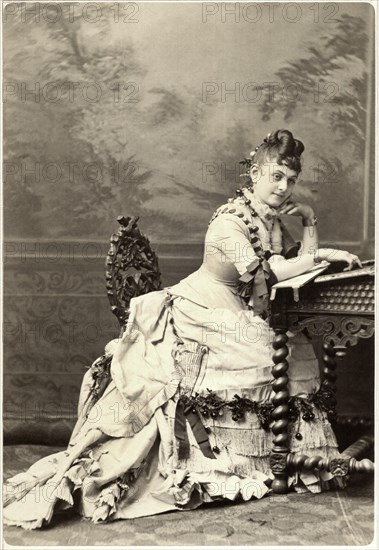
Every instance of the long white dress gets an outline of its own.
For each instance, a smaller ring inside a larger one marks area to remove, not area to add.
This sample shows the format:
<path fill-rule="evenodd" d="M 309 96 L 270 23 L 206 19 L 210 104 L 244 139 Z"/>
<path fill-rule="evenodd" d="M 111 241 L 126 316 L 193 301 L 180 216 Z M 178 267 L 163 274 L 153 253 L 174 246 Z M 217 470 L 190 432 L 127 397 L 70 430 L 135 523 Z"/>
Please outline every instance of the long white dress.
<path fill-rule="evenodd" d="M 204 259 L 201 267 L 176 285 L 132 299 L 128 326 L 121 340 L 108 343 L 107 352 L 112 353 L 111 380 L 103 394 L 91 408 L 87 407 L 93 381 L 91 368 L 84 377 L 78 407 L 78 420 L 66 450 L 41 459 L 26 472 L 9 479 L 5 487 L 4 523 L 31 529 L 38 528 L 49 522 L 55 510 L 72 507 L 81 515 L 95 522 L 152 515 L 170 510 L 190 509 L 217 499 L 259 499 L 269 492 L 272 478 L 268 460 L 272 444 L 272 435 L 269 429 L 263 429 L 257 412 L 248 411 L 239 419 L 226 403 L 232 403 L 235 395 L 259 404 L 269 403 L 272 396 L 272 332 L 266 320 L 256 313 L 252 299 L 248 304 L 237 292 L 238 279 L 256 257 L 247 225 L 235 212 L 218 215 L 210 224 L 205 238 Z M 307 422 L 301 416 L 289 425 L 290 450 L 327 457 L 339 456 L 334 434 L 324 411 L 313 407 L 314 418 Z M 319 366 L 309 339 L 302 333 L 295 335 L 289 333 L 289 395 L 306 398 L 320 388 Z M 264 248 L 276 253 L 269 261 L 284 261 L 281 225 L 269 209 L 255 200 L 254 206 L 259 215 L 255 222 Z M 290 477 L 294 490 L 318 492 L 340 482 L 327 473 L 313 474 L 304 472 Z M 196 396 L 208 403 L 214 398 L 225 405 L 210 413 L 192 404 L 194 416 L 181 418 L 177 411 L 179 396 Z M 233 202 L 237 212 L 253 219 L 250 208 L 237 198 Z M 198 434 L 204 435 L 205 427 L 206 441 L 200 441 Z"/>

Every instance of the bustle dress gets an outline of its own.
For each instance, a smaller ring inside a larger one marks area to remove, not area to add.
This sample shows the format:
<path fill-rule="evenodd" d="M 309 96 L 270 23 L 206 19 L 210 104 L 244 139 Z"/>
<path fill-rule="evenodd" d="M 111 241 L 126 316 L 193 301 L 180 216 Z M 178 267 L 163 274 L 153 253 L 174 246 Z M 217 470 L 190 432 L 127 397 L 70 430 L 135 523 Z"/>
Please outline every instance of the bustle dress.
<path fill-rule="evenodd" d="M 269 492 L 273 477 L 268 463 L 273 438 L 270 428 L 273 332 L 267 321 L 267 291 L 275 280 L 273 263 L 297 255 L 298 248 L 274 210 L 257 199 L 253 193 L 245 189 L 215 211 L 206 233 L 203 262 L 200 268 L 177 284 L 131 299 L 129 322 L 122 338 L 107 345 L 106 354 L 111 358 L 109 384 L 94 399 L 94 388 L 98 365 L 96 361 L 84 376 L 79 399 L 77 422 L 66 450 L 42 458 L 26 471 L 8 480 L 5 486 L 4 523 L 30 529 L 39 528 L 50 522 L 54 512 L 72 507 L 78 513 L 94 522 L 140 517 L 173 510 L 190 510 L 204 503 L 222 499 L 241 500 L 260 499 Z M 289 333 L 288 377 L 292 418 L 289 427 L 289 443 L 292 451 L 325 457 L 339 457 L 336 440 L 328 419 L 328 404 L 316 399 L 320 392 L 319 366 L 310 339 L 303 333 Z M 289 483 L 295 491 L 316 493 L 343 484 L 327 472 L 302 472 L 290 476 Z"/>

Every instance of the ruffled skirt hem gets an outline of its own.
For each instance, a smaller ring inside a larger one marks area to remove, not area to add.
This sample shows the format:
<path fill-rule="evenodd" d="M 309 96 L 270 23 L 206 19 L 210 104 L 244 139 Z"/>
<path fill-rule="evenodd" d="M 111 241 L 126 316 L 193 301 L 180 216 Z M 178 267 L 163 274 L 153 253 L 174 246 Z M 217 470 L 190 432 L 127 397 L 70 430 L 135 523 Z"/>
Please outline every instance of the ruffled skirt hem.
<path fill-rule="evenodd" d="M 233 468 L 224 470 L 225 465 L 220 463 L 211 470 L 198 464 L 196 469 L 190 467 L 190 461 L 162 474 L 162 447 L 158 437 L 144 459 L 113 479 L 106 478 L 105 473 L 112 460 L 112 444 L 119 443 L 115 449 L 122 450 L 122 441 L 111 440 L 86 451 L 72 461 L 70 466 L 63 471 L 69 460 L 69 452 L 65 451 L 40 460 L 27 472 L 19 474 L 9 480 L 4 492 L 8 502 L 3 514 L 5 525 L 18 526 L 30 530 L 43 527 L 50 522 L 54 512 L 71 509 L 95 523 L 148 516 L 175 510 L 192 510 L 204 504 L 219 501 L 246 501 L 259 499 L 271 493 L 271 484 L 274 477 L 269 469 L 268 456 L 239 456 Z M 346 478 L 335 478 L 329 472 L 298 472 L 288 477 L 289 488 L 299 493 L 311 492 L 315 493 L 336 488 L 343 488 L 346 484 Z M 339 455 L 336 447 L 312 448 L 312 454 L 334 457 Z"/>

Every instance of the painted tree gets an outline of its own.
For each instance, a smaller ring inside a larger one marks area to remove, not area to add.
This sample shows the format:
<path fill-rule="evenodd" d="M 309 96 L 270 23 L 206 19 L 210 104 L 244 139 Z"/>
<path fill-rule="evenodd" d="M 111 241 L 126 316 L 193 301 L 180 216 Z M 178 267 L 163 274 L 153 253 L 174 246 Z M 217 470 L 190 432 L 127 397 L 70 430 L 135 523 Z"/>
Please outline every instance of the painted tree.
<path fill-rule="evenodd" d="M 10 21 L 8 25 L 6 67 L 7 79 L 18 88 L 18 94 L 10 95 L 5 108 L 7 145 L 6 150 L 9 172 L 6 200 L 9 224 L 18 219 L 17 226 L 13 225 L 13 230 L 25 234 L 24 220 L 29 229 L 28 234 L 47 232 L 50 225 L 57 235 L 99 236 L 108 234 L 116 217 L 124 211 L 134 212 L 151 196 L 145 185 L 151 174 L 136 155 L 134 143 L 129 139 L 129 128 L 136 123 L 139 97 L 134 102 L 130 89 L 124 89 L 126 82 L 132 82 L 142 71 L 130 46 L 119 47 L 110 40 L 113 12 L 104 4 L 101 18 L 96 25 L 86 25 L 80 15 L 61 17 L 53 24 L 44 18 L 38 25 L 32 18 L 23 25 L 23 39 L 17 44 L 14 32 L 20 23 Z M 38 98 L 34 101 L 20 98 L 21 85 L 30 90 L 38 88 Z M 40 165 L 41 173 L 36 177 L 31 176 L 31 168 Z M 39 47 L 39 60 L 33 62 L 35 47 Z M 28 176 L 20 175 L 21 167 L 23 172 L 30 170 Z M 55 8 L 47 6 L 46 10 Z"/>
<path fill-rule="evenodd" d="M 325 240 L 342 239 L 360 239 L 362 216 L 357 216 L 357 208 L 360 209 L 363 201 L 362 188 L 366 136 L 368 131 L 367 125 L 368 72 L 371 68 L 369 62 L 367 22 L 360 18 L 344 14 L 337 21 L 328 31 L 318 38 L 317 43 L 310 43 L 304 48 L 302 56 L 286 63 L 275 75 L 274 79 L 282 92 L 276 93 L 272 86 L 264 89 L 264 100 L 260 107 L 263 120 L 268 121 L 281 115 L 287 123 L 302 122 L 312 135 L 313 145 L 311 152 L 313 159 L 312 182 L 309 178 L 306 184 L 316 192 L 315 199 L 317 210 L 322 213 L 323 225 L 323 236 Z M 345 223 L 335 224 L 335 218 L 343 212 L 343 219 L 355 218 L 354 224 Z M 337 155 L 333 150 L 333 143 L 341 153 Z"/>

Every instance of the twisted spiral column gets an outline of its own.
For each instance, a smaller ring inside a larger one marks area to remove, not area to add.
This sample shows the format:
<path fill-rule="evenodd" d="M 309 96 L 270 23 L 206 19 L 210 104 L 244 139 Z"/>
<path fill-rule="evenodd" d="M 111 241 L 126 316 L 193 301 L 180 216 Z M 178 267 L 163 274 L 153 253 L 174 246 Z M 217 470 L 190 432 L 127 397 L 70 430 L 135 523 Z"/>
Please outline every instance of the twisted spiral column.
<path fill-rule="evenodd" d="M 288 443 L 288 402 L 289 398 L 288 385 L 289 380 L 287 375 L 288 365 L 286 358 L 289 352 L 287 345 L 288 338 L 284 329 L 276 329 L 272 345 L 274 350 L 272 358 L 274 365 L 272 369 L 272 373 L 274 380 L 272 387 L 275 394 L 271 400 L 275 408 L 272 413 L 272 417 L 274 421 L 271 429 L 274 435 L 272 451 L 270 457 L 270 467 L 275 478 L 271 487 L 274 493 L 284 493 L 288 492 L 288 484 L 287 457 L 289 452 Z"/>
<path fill-rule="evenodd" d="M 327 458 L 323 458 L 319 456 L 314 456 L 310 457 L 299 453 L 290 453 L 287 457 L 287 468 L 297 471 L 306 470 L 310 471 L 315 469 L 319 470 L 325 470 L 331 473 L 337 477 L 343 477 L 354 472 L 366 474 L 374 474 L 374 463 L 368 459 L 358 460 L 343 453 L 340 457 L 335 459 Z"/>
<path fill-rule="evenodd" d="M 298 453 L 290 453 L 287 458 L 287 465 L 288 469 L 293 469 L 296 471 L 306 470 L 309 471 L 316 469 L 321 470 L 327 470 L 329 466 L 329 459 L 317 455 L 310 457 L 306 455 Z"/>
<path fill-rule="evenodd" d="M 327 386 L 335 393 L 336 391 L 336 382 L 337 376 L 335 372 L 337 363 L 336 358 L 336 352 L 334 348 L 331 344 L 324 342 L 323 347 L 323 355 L 322 359 L 324 364 L 323 373 L 324 377 L 323 384 Z"/>

